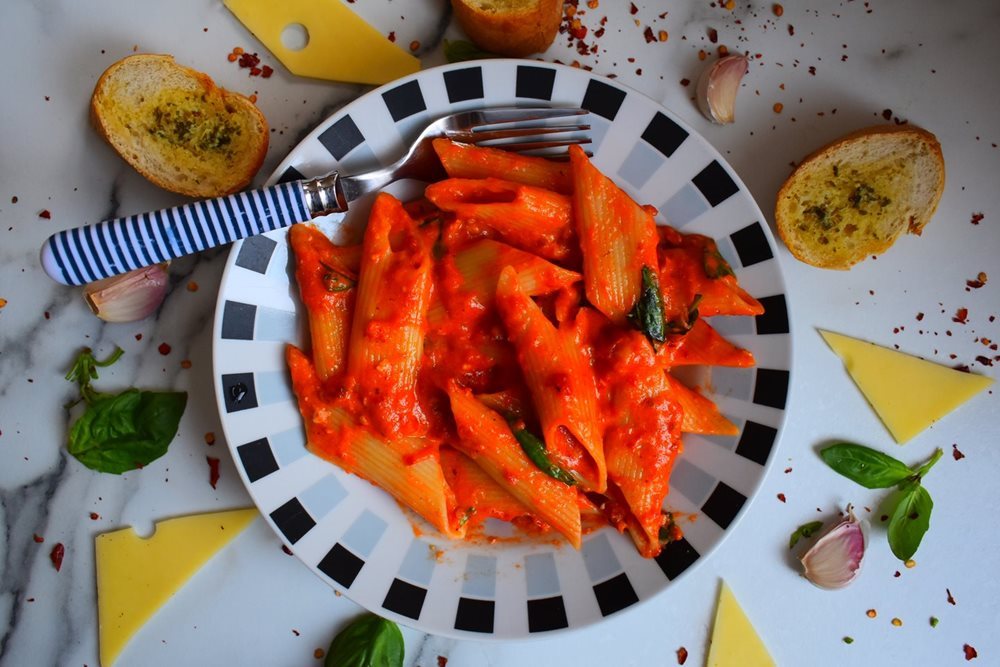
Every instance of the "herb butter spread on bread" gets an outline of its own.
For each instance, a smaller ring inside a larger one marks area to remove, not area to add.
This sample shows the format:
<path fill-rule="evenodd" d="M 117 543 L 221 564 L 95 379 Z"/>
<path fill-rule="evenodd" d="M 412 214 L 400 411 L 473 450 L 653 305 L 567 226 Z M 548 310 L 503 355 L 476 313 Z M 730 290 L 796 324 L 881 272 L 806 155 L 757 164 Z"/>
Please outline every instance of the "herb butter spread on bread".
<path fill-rule="evenodd" d="M 207 75 L 176 64 L 171 56 L 142 54 L 124 58 L 107 69 L 96 84 L 91 103 L 91 116 L 96 129 L 126 161 L 150 181 L 167 190 L 195 197 L 215 197 L 239 191 L 249 184 L 260 167 L 267 151 L 269 135 L 266 119 L 249 98 L 218 88 Z"/>
<path fill-rule="evenodd" d="M 521 57 L 546 50 L 553 41 L 558 30 L 563 10 L 563 0 L 451 0 L 456 19 L 473 42 L 483 50 L 497 54 L 514 57 Z"/>
<path fill-rule="evenodd" d="M 919 235 L 934 213 L 944 188 L 945 174 L 941 148 L 934 135 L 917 127 L 902 125 L 872 127 L 850 134 L 814 152 L 800 164 L 779 191 L 775 211 L 778 232 L 793 255 L 799 260 L 821 268 L 848 269 L 863 259 L 886 251 L 904 231 Z"/>

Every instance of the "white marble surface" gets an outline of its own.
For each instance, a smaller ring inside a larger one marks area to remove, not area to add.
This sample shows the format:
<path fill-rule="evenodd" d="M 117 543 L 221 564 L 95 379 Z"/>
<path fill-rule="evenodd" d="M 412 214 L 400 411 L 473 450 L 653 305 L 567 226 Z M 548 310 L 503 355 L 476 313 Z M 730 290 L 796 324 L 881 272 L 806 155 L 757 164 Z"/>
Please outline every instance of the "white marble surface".
<path fill-rule="evenodd" d="M 584 18 L 592 30 L 609 17 L 597 56 L 578 56 L 562 36 L 544 59 L 577 60 L 663 101 L 724 152 L 767 213 L 791 163 L 830 138 L 867 124 L 881 123 L 883 110 L 936 132 L 944 147 L 949 183 L 937 215 L 922 237 L 901 239 L 888 254 L 843 273 L 809 268 L 778 249 L 788 284 L 796 351 L 788 421 L 767 480 L 724 545 L 663 595 L 590 629 L 529 642 L 461 643 L 406 630 L 407 664 L 434 667 L 441 655 L 453 666 L 564 664 L 676 664 L 675 650 L 684 645 L 694 665 L 704 662 L 718 581 L 727 579 L 780 665 L 964 664 L 963 643 L 976 647 L 981 664 L 1000 664 L 1000 540 L 993 525 L 1000 459 L 997 391 L 982 395 L 902 448 L 897 448 L 814 331 L 817 326 L 840 330 L 995 376 L 974 357 L 991 353 L 977 338 L 1000 340 L 1000 326 L 987 317 L 1000 314 L 1000 122 L 1000 82 L 989 54 L 1000 27 L 1000 6 L 989 0 L 944 3 L 925 0 L 788 3 L 779 19 L 767 3 L 738 0 L 732 13 L 708 3 L 635 3 L 639 13 L 630 17 L 627 3 L 603 1 Z M 48 234 L 87 221 L 179 203 L 181 198 L 153 187 L 120 161 L 87 124 L 87 103 L 96 78 L 110 63 L 133 52 L 167 52 L 233 90 L 256 95 L 275 132 L 260 180 L 324 116 L 366 89 L 292 77 L 215 1 L 149 3 L 9 0 L 0 18 L 0 296 L 8 301 L 0 313 L 0 666 L 98 664 L 93 535 L 128 524 L 145 533 L 156 519 L 250 504 L 221 442 L 209 448 L 203 434 L 221 432 L 211 387 L 211 323 L 224 250 L 174 263 L 172 291 L 157 317 L 135 324 L 105 325 L 89 314 L 78 292 L 49 282 L 37 263 L 37 250 Z M 277 539 L 259 519 L 192 580 L 135 638 L 120 658 L 121 665 L 319 664 L 313 656 L 358 609 L 281 551 Z M 861 578 L 842 592 L 820 592 L 799 576 L 788 555 L 787 536 L 801 522 L 827 517 L 847 503 L 874 508 L 879 497 L 826 470 L 813 450 L 831 437 L 861 441 L 916 463 L 941 446 L 948 454 L 925 481 L 936 502 L 931 527 L 912 570 L 894 560 L 878 527 Z M 65 453 L 66 401 L 75 390 L 62 376 L 82 345 L 107 354 L 116 344 L 126 349 L 124 360 L 102 373 L 100 387 L 172 387 L 190 392 L 189 406 L 169 453 L 145 469 L 118 477 L 90 472 Z M 699 116 L 681 79 L 697 79 L 710 26 L 729 48 L 757 54 L 739 96 L 736 125 L 716 128 Z M 358 0 L 353 6 L 403 46 L 420 39 L 425 66 L 444 62 L 436 42 L 447 19 L 443 0 Z M 225 58 L 234 45 L 257 51 L 277 70 L 271 80 L 252 79 Z M 632 19 L 670 33 L 666 43 L 647 44 Z M 212 490 L 204 456 L 222 458 L 221 481 Z M 56 542 L 66 544 L 66 559 L 58 573 L 48 559 Z M 985 270 L 992 282 L 970 293 L 964 282 Z M 970 310 L 967 325 L 951 321 L 958 307 Z M 967 456 L 960 461 L 950 456 L 953 443 Z M 163 341 L 173 348 L 165 357 L 156 350 Z"/>

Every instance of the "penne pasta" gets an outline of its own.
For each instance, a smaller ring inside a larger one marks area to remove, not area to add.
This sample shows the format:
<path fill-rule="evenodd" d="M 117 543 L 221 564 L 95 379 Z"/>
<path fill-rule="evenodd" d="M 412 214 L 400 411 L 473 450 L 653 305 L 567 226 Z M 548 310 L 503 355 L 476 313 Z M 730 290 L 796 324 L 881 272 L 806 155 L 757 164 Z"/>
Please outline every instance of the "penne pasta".
<path fill-rule="evenodd" d="M 495 148 L 477 146 L 455 142 L 444 138 L 433 139 L 433 147 L 449 177 L 462 178 L 498 178 L 546 189 L 565 194 L 570 194 L 572 187 L 568 166 L 565 162 L 556 162 L 539 157 L 525 156 Z"/>
<path fill-rule="evenodd" d="M 682 432 L 710 435 L 738 435 L 740 431 L 738 427 L 721 414 L 715 404 L 694 389 L 688 387 L 668 373 L 665 376 L 673 398 L 681 407 L 683 411 L 683 417 L 681 428 Z"/>
<path fill-rule="evenodd" d="M 442 210 L 454 214 L 464 224 L 466 236 L 470 238 L 486 235 L 497 237 L 511 245 L 554 261 L 570 261 L 573 255 L 573 235 L 570 200 L 567 196 L 539 188 L 494 178 L 478 179 L 451 179 L 429 185 L 424 195 Z"/>
<path fill-rule="evenodd" d="M 375 199 L 364 239 L 356 305 L 347 363 L 347 389 L 355 393 L 365 414 L 383 436 L 399 436 L 420 434 L 426 429 L 427 421 L 416 395 L 417 378 L 421 363 L 427 312 L 431 294 L 431 256 L 412 219 L 393 196 L 382 193 Z"/>
<path fill-rule="evenodd" d="M 729 342 L 704 320 L 698 318 L 686 334 L 668 336 L 666 343 L 661 346 L 658 352 L 661 365 L 667 368 L 674 366 L 695 365 L 742 367 L 753 366 L 755 362 L 752 353 L 736 346 Z"/>
<path fill-rule="evenodd" d="M 313 358 L 318 376 L 324 382 L 344 371 L 347 345 L 352 320 L 360 255 L 359 247 L 337 247 L 321 232 L 311 225 L 298 224 L 289 229 L 289 239 L 296 261 L 296 279 L 308 318 Z"/>
<path fill-rule="evenodd" d="M 440 463 L 439 446 L 437 442 L 421 437 L 383 439 L 361 424 L 350 412 L 324 396 L 319 379 L 311 362 L 298 348 L 289 345 L 285 351 L 293 388 L 306 429 L 308 448 L 316 454 L 384 489 L 425 519 L 446 536 L 462 538 L 465 531 L 456 512 L 455 494 L 446 483 Z"/>
<path fill-rule="evenodd" d="M 498 484 L 540 519 L 564 535 L 574 547 L 579 548 L 581 537 L 580 512 L 576 502 L 577 492 L 570 486 L 554 479 L 537 467 L 522 449 L 508 424 L 499 414 L 488 408 L 467 390 L 452 384 L 448 390 L 451 408 L 457 427 L 458 439 L 453 445 L 470 457 Z"/>
<path fill-rule="evenodd" d="M 643 267 L 657 268 L 656 246 L 657 242 L 655 223 L 652 216 L 592 165 L 580 146 L 571 146 L 570 151 L 570 165 L 574 184 L 573 199 L 573 217 L 582 252 L 584 281 L 587 297 L 591 304 L 616 324 L 623 325 L 638 300 L 641 288 Z"/>
<path fill-rule="evenodd" d="M 606 487 L 606 470 L 597 409 L 595 379 L 590 365 L 569 329 L 556 329 L 539 308 L 521 289 L 514 269 L 508 267 L 501 273 L 496 296 L 498 309 L 512 344 L 517 351 L 518 361 L 531 394 L 540 420 L 545 443 L 554 459 L 578 478 L 587 489 L 600 492 Z"/>

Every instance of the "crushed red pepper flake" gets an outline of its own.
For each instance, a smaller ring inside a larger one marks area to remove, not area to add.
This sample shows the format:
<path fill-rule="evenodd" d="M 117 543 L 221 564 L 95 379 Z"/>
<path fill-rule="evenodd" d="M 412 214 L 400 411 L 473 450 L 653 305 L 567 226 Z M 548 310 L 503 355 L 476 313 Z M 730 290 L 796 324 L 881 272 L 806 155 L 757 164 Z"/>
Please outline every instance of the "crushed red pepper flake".
<path fill-rule="evenodd" d="M 96 520 L 100 519 L 100 515 L 98 513 L 94 512 L 90 512 L 89 514 L 89 518 L 96 521 Z"/>
<path fill-rule="evenodd" d="M 189 360 L 185 359 L 180 362 L 180 365 L 182 369 L 190 369 L 192 366 L 192 362 Z"/>
<path fill-rule="evenodd" d="M 922 321 L 924 317 L 924 313 L 922 312 L 918 312 L 915 318 L 918 321 Z"/>
<path fill-rule="evenodd" d="M 893 617 L 895 618 L 891 619 L 891 624 L 896 627 L 900 627 L 903 625 L 902 620 L 897 617 Z"/>
<path fill-rule="evenodd" d="M 979 272 L 976 278 L 971 280 L 967 280 L 966 284 L 968 288 L 978 289 L 982 287 L 986 284 L 988 276 L 985 272 Z"/>
<path fill-rule="evenodd" d="M 980 364 L 984 366 L 993 366 L 993 360 L 988 357 L 981 355 L 976 356 L 976 361 Z"/>
<path fill-rule="evenodd" d="M 653 32 L 652 28 L 650 26 L 646 26 L 643 32 L 644 40 L 645 38 L 646 43 L 656 42 L 657 39 Z"/>
<path fill-rule="evenodd" d="M 779 114 L 782 112 L 783 108 L 783 104 L 779 102 L 776 102 L 773 106 L 773 110 L 774 112 Z"/>
<path fill-rule="evenodd" d="M 789 467 L 784 470 L 785 475 L 792 472 L 792 467 Z"/>
<path fill-rule="evenodd" d="M 136 341 L 141 341 L 143 336 L 143 334 L 141 333 L 137 333 L 134 337 Z"/>
<path fill-rule="evenodd" d="M 963 651 L 967 662 L 979 656 L 975 648 L 968 644 L 963 644 Z"/>
<path fill-rule="evenodd" d="M 209 482 L 214 490 L 220 477 L 219 465 L 220 461 L 217 457 L 205 456 L 209 467 Z"/>
<path fill-rule="evenodd" d="M 629 10 L 631 15 L 634 15 L 638 13 L 638 9 L 636 5 L 634 3 L 630 3 L 630 8 Z"/>
<path fill-rule="evenodd" d="M 50 559 L 56 571 L 60 572 L 65 553 L 65 547 L 61 542 L 54 545 L 50 553 Z"/>
<path fill-rule="evenodd" d="M 689 85 L 690 85 L 691 81 L 687 78 L 684 78 L 680 80 L 680 84 L 685 87 Z"/>
<path fill-rule="evenodd" d="M 216 436 L 215 436 L 214 432 L 206 432 L 204 436 L 205 443 L 210 446 L 215 444 L 216 440 Z"/>
<path fill-rule="evenodd" d="M 957 447 L 957 444 L 953 444 L 953 451 L 952 453 L 954 460 L 958 461 L 966 457 Z"/>
<path fill-rule="evenodd" d="M 33 539 L 35 543 L 43 543 L 45 538 L 37 534 L 33 534 Z"/>
<path fill-rule="evenodd" d="M 286 545 L 282 544 L 281 547 L 282 551 L 286 554 L 290 556 L 291 556 L 295 555 L 293 553 Z"/>
<path fill-rule="evenodd" d="M 786 501 L 786 497 L 784 493 L 777 493 L 777 498 L 780 502 L 785 503 Z"/>
<path fill-rule="evenodd" d="M 261 69 L 261 74 L 262 78 L 270 78 L 274 71 L 273 68 L 267 65 L 263 65 Z"/>
<path fill-rule="evenodd" d="M 325 653 L 324 649 L 320 648 L 316 648 L 313 654 L 315 659 L 319 660 L 320 659 L 324 658 L 325 654 Z"/>
<path fill-rule="evenodd" d="M 985 218 L 984 213 L 980 212 L 978 213 L 973 213 L 971 217 L 971 224 L 977 225 Z"/>
<path fill-rule="evenodd" d="M 866 610 L 866 615 L 870 618 L 876 618 L 877 616 L 877 612 L 874 608 Z"/>
<path fill-rule="evenodd" d="M 718 42 L 718 33 L 716 29 L 711 27 L 707 29 L 707 35 L 710 42 L 714 44 Z"/>
<path fill-rule="evenodd" d="M 7 299 L 0 297 L 0 309 L 4 308 L 7 304 L 8 303 Z"/>
<path fill-rule="evenodd" d="M 950 593 L 950 589 L 946 588 L 947 602 L 951 605 L 955 606 L 956 605 L 956 601 L 951 592 Z"/>
<path fill-rule="evenodd" d="M 420 41 L 416 40 L 414 40 L 410 42 L 409 48 L 412 52 L 416 52 L 420 47 Z"/>
<path fill-rule="evenodd" d="M 387 37 L 389 41 L 395 43 L 396 39 L 396 35 L 395 31 L 390 31 Z"/>
<path fill-rule="evenodd" d="M 448 658 L 444 656 L 437 656 L 437 663 L 438 667 L 446 667 L 448 663 Z"/>
<path fill-rule="evenodd" d="M 901 577 L 901 572 L 898 570 L 897 569 L 894 573 L 894 578 L 898 578 Z"/>
<path fill-rule="evenodd" d="M 966 324 L 968 315 L 968 309 L 963 307 L 957 309 L 955 314 L 952 318 L 952 321 L 962 324 Z"/>
<path fill-rule="evenodd" d="M 43 209 L 38 213 L 38 217 L 44 219 L 51 219 L 51 212 L 47 209 Z"/>
<path fill-rule="evenodd" d="M 164 342 L 157 347 L 160 354 L 165 356 L 170 354 L 172 348 L 168 343 Z"/>
<path fill-rule="evenodd" d="M 682 646 L 677 649 L 676 653 L 677 657 L 677 661 L 679 665 L 684 665 L 688 657 L 688 650 Z"/>
<path fill-rule="evenodd" d="M 781 17 L 783 14 L 783 5 L 776 3 L 772 7 L 773 14 L 777 17 Z"/>

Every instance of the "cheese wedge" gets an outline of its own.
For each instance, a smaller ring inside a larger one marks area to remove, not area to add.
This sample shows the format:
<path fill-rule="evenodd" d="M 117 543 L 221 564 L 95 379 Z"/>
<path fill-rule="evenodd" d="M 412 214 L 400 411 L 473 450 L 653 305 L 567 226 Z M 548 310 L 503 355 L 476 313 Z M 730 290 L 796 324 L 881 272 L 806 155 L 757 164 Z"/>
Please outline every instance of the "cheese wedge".
<path fill-rule="evenodd" d="M 706 667 L 774 667 L 775 663 L 726 583 L 722 582 L 708 657 Z"/>
<path fill-rule="evenodd" d="M 225 5 L 293 74 L 330 80 L 371 84 L 382 84 L 420 70 L 420 61 L 394 44 L 339 0 L 224 0 Z M 282 33 L 288 26 L 302 25 L 308 31 L 308 40 L 304 48 L 293 50 L 282 44 Z"/>
<path fill-rule="evenodd" d="M 842 360 L 851 377 L 897 442 L 904 443 L 993 383 L 991 378 L 960 371 L 865 341 L 826 331 L 819 330 L 825 341 Z"/>
<path fill-rule="evenodd" d="M 244 529 L 258 514 L 257 509 L 243 509 L 182 517 L 159 522 L 154 535 L 147 539 L 140 538 L 131 527 L 98 535 L 95 542 L 97 577 L 100 648 L 100 659 L 103 667 L 110 667 L 130 639 L 187 580 L 206 562 Z"/>

